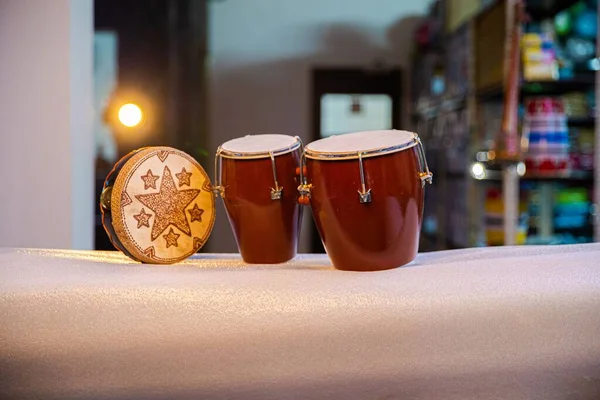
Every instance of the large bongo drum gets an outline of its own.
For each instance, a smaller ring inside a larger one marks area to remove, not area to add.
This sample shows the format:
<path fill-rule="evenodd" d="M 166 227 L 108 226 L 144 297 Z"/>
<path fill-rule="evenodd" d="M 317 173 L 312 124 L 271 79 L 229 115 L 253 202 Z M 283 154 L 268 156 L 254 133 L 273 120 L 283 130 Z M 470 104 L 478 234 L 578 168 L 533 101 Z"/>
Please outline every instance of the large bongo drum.
<path fill-rule="evenodd" d="M 325 138 L 308 144 L 304 152 L 306 167 L 306 183 L 298 188 L 301 194 L 300 203 L 306 203 L 309 197 L 315 222 L 327 253 L 335 267 L 342 270 L 371 271 L 389 269 L 405 265 L 414 260 L 418 251 L 419 236 L 422 220 L 425 182 L 431 183 L 432 175 L 427 166 L 423 148 L 417 134 L 405 131 L 387 130 L 353 133 Z"/>
<path fill-rule="evenodd" d="M 284 135 L 266 134 L 264 135 L 250 135 L 226 142 L 218 148 L 215 159 L 215 179 L 216 191 L 222 197 L 239 250 L 244 261 L 248 263 L 283 263 L 295 257 L 298 243 L 302 209 L 298 203 L 299 169 L 302 151 L 300 138 Z"/>

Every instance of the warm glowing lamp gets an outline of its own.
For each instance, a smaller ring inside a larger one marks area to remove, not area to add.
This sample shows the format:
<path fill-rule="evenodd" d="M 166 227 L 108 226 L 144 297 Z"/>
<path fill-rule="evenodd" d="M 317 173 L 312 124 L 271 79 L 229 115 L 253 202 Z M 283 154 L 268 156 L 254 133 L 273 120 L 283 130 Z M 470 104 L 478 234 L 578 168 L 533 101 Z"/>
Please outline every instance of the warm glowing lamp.
<path fill-rule="evenodd" d="M 142 122 L 143 114 L 141 108 L 137 105 L 132 103 L 128 103 L 121 106 L 118 112 L 118 118 L 121 123 L 122 124 L 127 127 L 134 127 L 138 125 Z"/>

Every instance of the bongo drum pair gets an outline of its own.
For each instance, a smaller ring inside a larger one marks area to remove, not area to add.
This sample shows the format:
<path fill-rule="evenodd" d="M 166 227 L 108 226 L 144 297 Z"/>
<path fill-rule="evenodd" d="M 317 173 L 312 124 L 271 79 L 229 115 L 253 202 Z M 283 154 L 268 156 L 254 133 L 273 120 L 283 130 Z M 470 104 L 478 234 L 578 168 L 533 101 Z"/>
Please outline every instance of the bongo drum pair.
<path fill-rule="evenodd" d="M 221 195 L 243 260 L 250 263 L 278 263 L 288 261 L 296 255 L 302 212 L 301 205 L 309 205 L 328 256 L 337 270 L 372 271 L 389 269 L 408 264 L 416 257 L 423 213 L 424 185 L 432 182 L 432 175 L 428 168 L 421 142 L 417 134 L 405 131 L 389 130 L 352 133 L 318 140 L 303 147 L 299 138 L 283 135 L 256 135 L 232 140 L 219 147 L 215 159 L 215 192 Z"/>

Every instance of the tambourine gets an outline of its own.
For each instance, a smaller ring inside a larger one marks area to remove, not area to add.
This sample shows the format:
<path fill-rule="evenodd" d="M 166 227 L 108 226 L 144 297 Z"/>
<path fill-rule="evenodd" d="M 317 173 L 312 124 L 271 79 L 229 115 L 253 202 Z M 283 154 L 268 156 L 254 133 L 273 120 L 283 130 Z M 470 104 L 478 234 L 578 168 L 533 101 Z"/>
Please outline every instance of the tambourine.
<path fill-rule="evenodd" d="M 134 260 L 146 263 L 161 264 L 171 264 L 187 258 L 201 249 L 211 233 L 216 216 L 215 199 L 209 177 L 200 164 L 186 153 L 169 147 L 146 147 L 128 154 L 120 160 L 106 178 L 100 200 L 103 225 L 113 245 Z"/>

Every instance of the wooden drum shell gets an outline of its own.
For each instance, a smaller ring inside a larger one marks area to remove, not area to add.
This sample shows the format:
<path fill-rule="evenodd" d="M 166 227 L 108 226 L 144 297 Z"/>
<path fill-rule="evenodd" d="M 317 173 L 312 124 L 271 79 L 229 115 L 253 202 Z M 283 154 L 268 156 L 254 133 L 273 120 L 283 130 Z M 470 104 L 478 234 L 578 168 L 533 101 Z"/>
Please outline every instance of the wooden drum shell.
<path fill-rule="evenodd" d="M 297 200 L 299 180 L 295 173 L 300 164 L 300 152 L 296 150 L 274 157 L 279 185 L 283 187 L 281 199 L 272 200 L 269 193 L 274 186 L 271 158 L 257 158 L 251 159 L 222 157 L 221 166 L 221 182 L 223 189 L 223 199 L 230 223 L 242 257 L 245 262 L 255 264 L 269 264 L 289 261 L 296 256 L 302 215 L 302 209 Z"/>
<path fill-rule="evenodd" d="M 307 181 L 311 185 L 311 198 L 310 202 L 315 222 L 328 255 L 337 269 L 359 271 L 372 271 L 389 269 L 405 265 L 414 260 L 418 252 L 419 234 L 422 222 L 424 198 L 424 189 L 419 173 L 422 169 L 419 160 L 419 149 L 417 145 L 406 149 L 387 154 L 363 158 L 363 167 L 366 187 L 371 190 L 372 200 L 368 203 L 360 203 L 358 192 L 361 188 L 359 159 L 334 160 L 306 158 Z"/>

